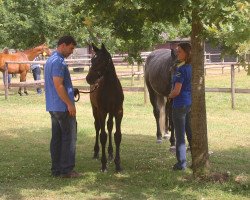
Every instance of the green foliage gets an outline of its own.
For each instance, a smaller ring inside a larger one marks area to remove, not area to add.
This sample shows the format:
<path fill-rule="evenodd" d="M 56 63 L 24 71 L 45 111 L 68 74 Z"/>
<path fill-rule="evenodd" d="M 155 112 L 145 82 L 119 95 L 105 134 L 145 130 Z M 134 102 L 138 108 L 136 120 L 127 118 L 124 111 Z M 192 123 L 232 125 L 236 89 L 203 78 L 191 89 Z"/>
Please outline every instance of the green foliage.
<path fill-rule="evenodd" d="M 24 49 L 46 42 L 55 47 L 56 42 L 59 37 L 65 34 L 70 34 L 74 35 L 78 42 L 79 46 L 84 46 L 93 42 L 99 44 L 103 41 L 112 52 L 128 52 L 134 62 L 138 59 L 138 52 L 143 51 L 151 50 L 155 45 L 177 37 L 189 37 L 191 32 L 191 11 L 197 6 L 200 13 L 204 29 L 202 33 L 204 38 L 221 47 L 227 52 L 234 54 L 241 54 L 249 51 L 250 41 L 250 31 L 249 24 L 250 18 L 248 1 L 242 0 L 206 0 L 208 1 L 172 0 L 168 1 L 162 0 L 153 1 L 149 0 L 131 0 L 127 1 L 123 0 L 105 0 L 101 1 L 97 0 L 80 0 L 70 1 L 56 0 L 52 1 L 48 0 L 2 0 L 0 3 L 0 49 L 5 46 Z"/>
<path fill-rule="evenodd" d="M 56 1 L 42 0 L 6 0 L 2 2 L 1 8 L 3 12 L 1 12 L 1 24 L 4 34 L 0 35 L 1 46 L 7 46 L 11 48 L 26 49 L 40 44 L 46 42 L 50 44 L 54 44 L 58 37 L 64 34 L 69 34 L 70 32 L 71 21 L 69 20 L 73 17 L 70 10 L 66 10 L 69 8 L 69 4 L 64 2 L 60 0 Z"/>
<path fill-rule="evenodd" d="M 99 43 L 104 42 L 112 52 L 127 52 L 129 55 L 129 59 L 131 63 L 136 62 L 141 62 L 139 54 L 140 51 L 152 50 L 155 45 L 166 41 L 166 39 L 171 39 L 177 36 L 187 36 L 190 32 L 190 27 L 188 24 L 188 20 L 179 17 L 183 15 L 183 7 L 185 4 L 181 1 L 168 1 L 168 4 L 164 1 L 155 2 L 149 1 L 114 1 L 110 0 L 106 1 L 88 0 L 78 0 L 73 3 L 71 8 L 75 16 L 74 23 L 76 28 L 92 33 L 84 36 L 86 41 L 90 42 Z M 167 32 L 167 37 L 163 35 Z M 175 23 L 169 23 L 169 21 L 173 22 Z"/>
<path fill-rule="evenodd" d="M 219 1 L 212 0 L 208 1 L 204 1 L 203 6 L 203 22 L 207 37 L 214 43 L 221 46 L 227 53 L 233 54 L 237 53 L 238 54 L 242 54 L 247 53 L 250 49 L 250 29 L 249 25 L 250 17 L 250 6 L 249 2 L 243 0 L 239 0 Z"/>
<path fill-rule="evenodd" d="M 137 52 L 142 50 L 146 50 L 151 48 L 162 41 L 162 34 L 166 33 L 168 37 L 165 39 L 170 39 L 174 36 L 190 36 L 191 30 L 191 19 L 190 14 L 193 9 L 197 8 L 203 24 L 204 29 L 201 33 L 204 38 L 221 47 L 226 53 L 237 54 L 246 53 L 249 49 L 249 40 L 250 34 L 249 23 L 250 19 L 249 8 L 249 2 L 242 0 L 224 0 L 220 1 L 216 0 L 200 1 L 201 0 L 192 1 L 188 0 L 184 1 L 167 1 L 161 0 L 155 1 L 145 0 L 121 1 L 108 0 L 104 1 L 92 0 L 78 0 L 78 7 L 73 9 L 76 12 L 82 12 L 81 18 L 87 17 L 91 22 L 92 30 L 98 26 L 102 27 L 107 27 L 111 29 L 111 35 L 102 38 L 106 43 L 112 36 L 120 39 L 118 43 L 125 45 L 122 49 L 117 43 L 117 48 L 123 51 L 129 52 L 132 57 L 136 58 Z"/>

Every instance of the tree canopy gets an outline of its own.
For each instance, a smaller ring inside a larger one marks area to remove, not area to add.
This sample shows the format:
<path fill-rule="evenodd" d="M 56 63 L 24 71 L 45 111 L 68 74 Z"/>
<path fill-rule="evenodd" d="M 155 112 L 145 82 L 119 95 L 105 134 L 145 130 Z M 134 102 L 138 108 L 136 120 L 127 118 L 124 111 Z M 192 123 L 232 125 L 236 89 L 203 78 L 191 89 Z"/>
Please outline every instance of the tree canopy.
<path fill-rule="evenodd" d="M 187 37 L 191 35 L 191 14 L 194 4 L 189 0 L 171 0 L 167 1 L 163 0 L 152 1 L 148 0 L 105 0 L 101 1 L 97 0 L 78 0 L 65 2 L 61 0 L 52 1 L 46 0 L 0 0 L 0 35 L 1 47 L 6 46 L 23 49 L 46 42 L 53 46 L 58 37 L 65 34 L 71 34 L 75 36 L 80 46 L 84 46 L 88 43 L 95 41 L 101 42 L 105 42 L 111 51 L 129 52 L 133 57 L 137 56 L 139 51 L 146 50 L 151 50 L 157 44 L 179 37 Z M 250 18 L 248 1 L 240 0 L 209 0 L 205 1 L 199 1 L 198 6 L 202 20 L 203 28 L 202 37 L 219 46 L 227 52 L 232 54 L 236 53 L 241 54 L 249 51 L 250 47 L 250 29 L 249 24 Z"/>

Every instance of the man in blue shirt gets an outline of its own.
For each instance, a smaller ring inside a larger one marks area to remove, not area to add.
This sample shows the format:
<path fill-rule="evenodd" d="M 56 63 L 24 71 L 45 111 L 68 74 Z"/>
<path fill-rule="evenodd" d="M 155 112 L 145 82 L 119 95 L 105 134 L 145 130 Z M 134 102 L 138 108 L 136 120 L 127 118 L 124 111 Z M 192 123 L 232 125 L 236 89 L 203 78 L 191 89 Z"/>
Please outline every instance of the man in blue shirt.
<path fill-rule="evenodd" d="M 57 45 L 57 49 L 47 61 L 45 67 L 45 87 L 46 107 L 46 111 L 50 111 L 49 112 L 51 116 L 52 126 L 52 136 L 50 146 L 50 151 L 51 155 L 52 163 L 51 171 L 53 176 L 60 176 L 64 178 L 75 178 L 80 176 L 80 174 L 74 171 L 75 163 L 75 153 L 76 145 L 77 133 L 76 110 L 74 102 L 74 93 L 70 75 L 68 67 L 63 59 L 68 57 L 73 51 L 76 45 L 76 42 L 73 37 L 69 36 L 64 36 L 59 39 Z"/>
<path fill-rule="evenodd" d="M 31 68 L 34 80 L 41 80 L 41 73 L 40 64 L 38 63 L 33 63 L 35 64 L 31 64 L 30 67 Z M 37 94 L 42 94 L 42 89 L 39 87 L 37 87 Z M 33 60 L 35 61 L 39 61 L 39 56 L 38 56 Z"/>

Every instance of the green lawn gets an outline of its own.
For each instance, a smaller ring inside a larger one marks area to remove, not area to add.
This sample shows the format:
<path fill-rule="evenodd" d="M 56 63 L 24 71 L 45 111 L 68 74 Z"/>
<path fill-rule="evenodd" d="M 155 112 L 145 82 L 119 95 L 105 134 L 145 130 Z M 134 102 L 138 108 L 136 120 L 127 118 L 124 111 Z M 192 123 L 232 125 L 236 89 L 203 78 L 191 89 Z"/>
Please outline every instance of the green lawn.
<path fill-rule="evenodd" d="M 122 129 L 123 137 L 121 147 L 121 162 L 124 169 L 121 174 L 114 173 L 115 166 L 113 162 L 109 163 L 107 173 L 100 173 L 100 160 L 93 160 L 94 130 L 93 119 L 88 95 L 81 95 L 81 99 L 77 104 L 78 133 L 76 170 L 84 174 L 82 178 L 71 180 L 50 177 L 50 157 L 49 153 L 50 131 L 51 124 L 49 114 L 45 112 L 45 104 L 44 95 L 36 95 L 33 89 L 29 89 L 30 95 L 19 97 L 14 88 L 10 90 L 9 100 L 4 100 L 4 92 L 0 90 L 0 110 L 1 114 L 0 139 L 0 199 L 68 199 L 151 199 L 201 199 L 205 200 L 222 199 L 250 199 L 249 185 L 250 169 L 250 94 L 236 94 L 236 110 L 231 110 L 230 94 L 224 93 L 206 93 L 207 116 L 209 148 L 213 153 L 210 158 L 212 172 L 230 172 L 230 180 L 224 183 L 212 182 L 200 182 L 191 178 L 192 172 L 189 168 L 184 172 L 173 172 L 171 168 L 175 161 L 175 156 L 168 151 L 169 143 L 156 144 L 155 129 L 155 121 L 153 117 L 151 105 L 144 105 L 143 93 L 125 93 L 124 116 L 122 123 Z M 212 75 L 206 76 L 206 87 L 230 87 L 230 74 L 216 76 Z M 250 88 L 250 77 L 243 71 L 236 74 L 236 83 L 239 88 Z M 191 162 L 190 154 L 188 154 L 189 166 Z M 125 84 L 131 80 L 124 80 Z"/>

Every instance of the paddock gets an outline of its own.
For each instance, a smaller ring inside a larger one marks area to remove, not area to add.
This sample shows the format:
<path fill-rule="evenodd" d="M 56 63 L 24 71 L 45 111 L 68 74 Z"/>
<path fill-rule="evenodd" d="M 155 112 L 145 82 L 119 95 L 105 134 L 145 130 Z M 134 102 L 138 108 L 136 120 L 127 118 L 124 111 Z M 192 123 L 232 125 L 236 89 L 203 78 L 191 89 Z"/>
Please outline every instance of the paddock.
<path fill-rule="evenodd" d="M 99 160 L 92 160 L 95 133 L 89 95 L 82 95 L 80 101 L 76 103 L 77 109 L 78 133 L 76 161 L 76 170 L 84 174 L 81 179 L 73 180 L 63 180 L 50 177 L 50 158 L 49 154 L 50 130 L 51 126 L 49 114 L 45 110 L 45 102 L 44 95 L 37 95 L 35 90 L 30 91 L 30 95 L 21 97 L 11 88 L 8 100 L 4 100 L 4 91 L 0 90 L 0 108 L 2 116 L 0 131 L 0 146 L 1 150 L 0 157 L 0 199 L 137 199 L 141 200 L 148 199 L 203 199 L 249 199 L 249 185 L 250 165 L 249 160 L 250 154 L 250 128 L 249 124 L 250 112 L 250 96 L 245 94 L 236 95 L 237 101 L 235 110 L 230 109 L 230 93 L 207 93 L 206 97 L 209 150 L 213 152 L 210 157 L 212 170 L 216 172 L 230 172 L 229 182 L 222 183 L 218 182 L 200 182 L 192 179 L 192 172 L 189 168 L 184 172 L 173 173 L 171 166 L 175 163 L 175 155 L 169 152 L 169 142 L 164 142 L 160 145 L 155 143 L 155 125 L 150 104 L 144 105 L 142 92 L 125 92 L 124 111 L 124 118 L 122 124 L 123 141 L 121 147 L 121 159 L 124 169 L 122 173 L 116 175 L 113 163 L 109 163 L 107 173 L 100 173 Z M 208 76 L 206 84 L 212 87 L 217 87 L 220 79 L 220 85 L 230 85 L 229 76 Z M 250 85 L 245 73 L 236 74 L 236 84 L 240 87 Z M 190 165 L 191 157 L 188 153 L 188 165 Z"/>

